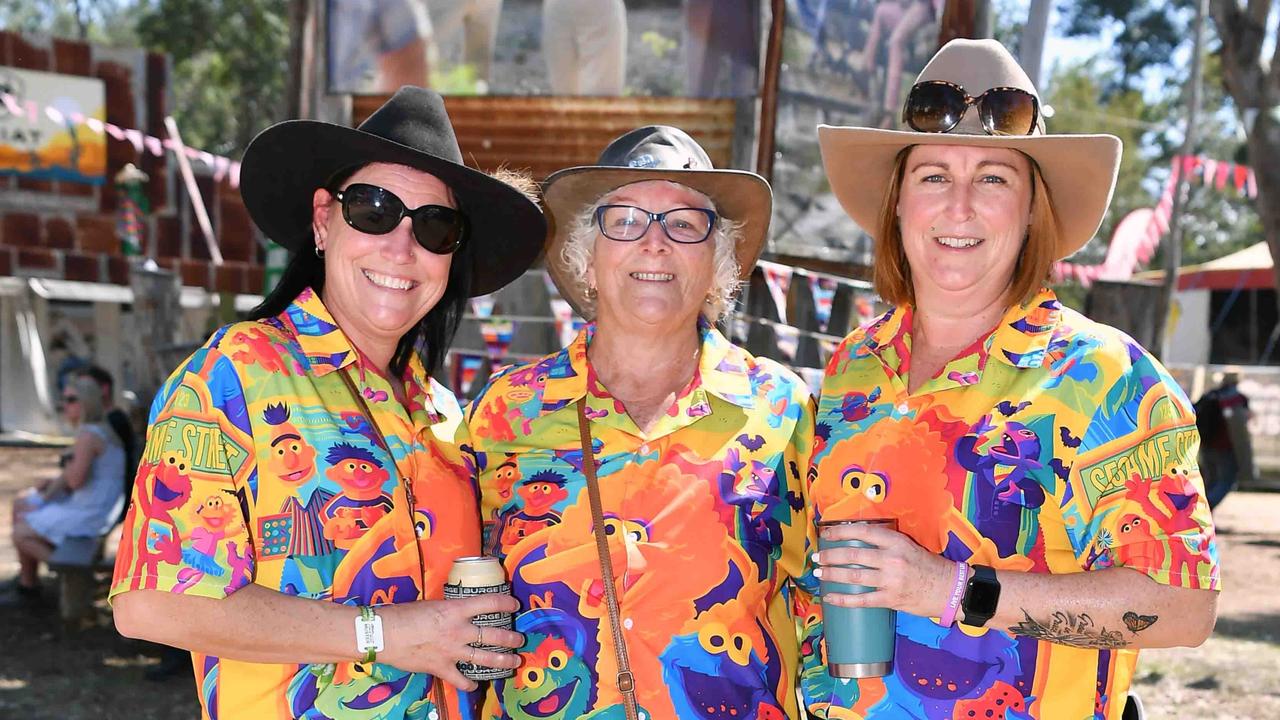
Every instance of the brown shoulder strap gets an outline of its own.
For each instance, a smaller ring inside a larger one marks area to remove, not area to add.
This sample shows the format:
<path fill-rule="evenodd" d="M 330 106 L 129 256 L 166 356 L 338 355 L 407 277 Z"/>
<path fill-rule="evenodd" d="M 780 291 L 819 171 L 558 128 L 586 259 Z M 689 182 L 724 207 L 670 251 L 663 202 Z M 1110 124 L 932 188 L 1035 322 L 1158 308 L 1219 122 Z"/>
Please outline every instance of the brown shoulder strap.
<path fill-rule="evenodd" d="M 630 670 L 628 654 L 619 619 L 619 611 L 611 559 L 608 547 L 592 442 L 585 410 L 587 401 L 583 398 L 577 402 L 578 420 L 583 456 L 582 467 L 586 478 L 593 523 L 593 531 L 600 563 L 605 596 L 618 671 L 617 686 L 623 697 L 626 720 L 638 720 L 638 709 L 635 697 L 634 678 Z"/>

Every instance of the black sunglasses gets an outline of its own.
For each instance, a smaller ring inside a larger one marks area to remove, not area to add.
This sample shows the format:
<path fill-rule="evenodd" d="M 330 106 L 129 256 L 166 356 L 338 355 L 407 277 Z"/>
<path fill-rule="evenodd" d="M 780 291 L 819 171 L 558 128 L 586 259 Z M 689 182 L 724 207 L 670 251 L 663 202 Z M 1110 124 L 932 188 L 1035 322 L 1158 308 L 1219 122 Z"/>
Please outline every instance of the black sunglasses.
<path fill-rule="evenodd" d="M 330 191 L 342 205 L 343 217 L 349 226 L 361 232 L 373 235 L 387 234 L 394 230 L 405 216 L 410 217 L 415 239 L 422 248 L 435 254 L 446 255 L 453 253 L 463 243 L 468 225 L 466 216 L 456 209 L 430 204 L 409 210 L 400 198 L 390 191 L 374 185 L 354 182 L 343 190 Z"/>
<path fill-rule="evenodd" d="M 924 81 L 913 86 L 907 98 L 903 111 L 903 121 L 915 131 L 930 133 L 948 133 L 958 125 L 970 106 L 977 106 L 982 127 L 988 135 L 1029 135 L 1036 128 L 1040 113 L 1039 102 L 1035 96 L 1024 90 L 1012 87 L 993 87 L 975 97 L 968 95 L 962 86 L 945 81 Z"/>
<path fill-rule="evenodd" d="M 595 214 L 597 224 L 603 236 L 616 241 L 629 242 L 639 240 L 648 230 L 653 221 L 658 221 L 667 236 L 674 242 L 685 244 L 696 244 L 705 241 L 713 229 L 717 215 L 714 211 L 704 208 L 676 208 L 660 213 L 654 213 L 639 207 L 628 205 L 611 204 L 599 206 Z"/>

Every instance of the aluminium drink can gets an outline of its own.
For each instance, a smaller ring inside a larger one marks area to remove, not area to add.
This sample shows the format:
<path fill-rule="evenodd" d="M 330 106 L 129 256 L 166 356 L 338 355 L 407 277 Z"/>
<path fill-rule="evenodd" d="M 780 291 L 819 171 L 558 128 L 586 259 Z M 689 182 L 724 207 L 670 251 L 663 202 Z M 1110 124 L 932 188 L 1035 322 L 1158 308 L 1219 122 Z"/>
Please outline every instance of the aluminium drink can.
<path fill-rule="evenodd" d="M 497 558 L 484 556 L 458 558 L 454 561 L 444 588 L 444 599 L 458 599 L 493 593 L 510 594 L 511 589 L 504 570 Z M 501 679 L 513 676 L 515 670 L 504 668 L 491 668 L 464 661 L 458 663 L 458 668 L 464 676 L 476 681 Z M 512 614 L 499 612 L 475 616 L 472 621 L 476 626 L 512 629 L 513 624 Z M 496 652 L 515 652 L 510 648 L 485 644 L 470 643 L 474 648 Z"/>

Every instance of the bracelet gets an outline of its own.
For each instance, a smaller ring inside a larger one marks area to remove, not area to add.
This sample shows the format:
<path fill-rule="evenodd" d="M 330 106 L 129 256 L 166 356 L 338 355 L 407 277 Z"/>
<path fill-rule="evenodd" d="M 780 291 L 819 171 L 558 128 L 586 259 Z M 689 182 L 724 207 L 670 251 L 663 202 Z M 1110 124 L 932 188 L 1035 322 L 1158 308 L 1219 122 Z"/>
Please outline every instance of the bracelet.
<path fill-rule="evenodd" d="M 355 620 L 356 639 L 358 652 L 364 653 L 361 663 L 370 664 L 374 663 L 376 659 L 376 653 L 383 650 L 384 645 L 382 624 L 381 619 L 370 606 L 359 606 L 360 614 Z"/>
<path fill-rule="evenodd" d="M 954 624 L 967 583 L 969 572 L 969 567 L 964 561 L 955 561 L 955 571 L 953 588 L 949 597 L 945 608 L 940 617 L 939 624 L 948 628 Z"/>

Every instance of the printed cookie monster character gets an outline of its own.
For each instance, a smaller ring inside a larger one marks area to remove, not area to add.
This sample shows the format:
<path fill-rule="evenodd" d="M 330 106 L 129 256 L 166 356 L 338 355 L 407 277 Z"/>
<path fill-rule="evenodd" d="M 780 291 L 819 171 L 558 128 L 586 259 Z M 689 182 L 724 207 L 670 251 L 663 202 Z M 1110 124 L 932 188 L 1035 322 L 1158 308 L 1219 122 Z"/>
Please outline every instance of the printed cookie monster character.
<path fill-rule="evenodd" d="M 291 681 L 287 692 L 293 712 L 310 720 L 376 720 L 389 717 L 427 718 L 429 702 L 423 699 L 429 689 L 429 676 L 421 673 L 409 673 L 385 664 L 344 663 L 336 665 L 304 665 Z"/>
<path fill-rule="evenodd" d="M 735 599 L 711 608 L 686 625 L 659 658 L 663 666 L 663 679 L 670 691 L 677 717 L 710 720 L 725 718 L 780 719 L 786 717 L 769 688 L 776 686 L 778 672 L 770 672 L 767 662 L 771 654 L 766 639 L 742 606 L 742 602 Z"/>
<path fill-rule="evenodd" d="M 885 678 L 886 696 L 868 710 L 866 720 L 898 720 L 902 718 L 952 717 L 958 701 L 988 697 L 992 688 L 1029 689 L 1021 677 L 1018 642 L 1004 633 L 987 630 L 974 637 L 959 629 L 945 628 L 928 619 L 900 612 L 897 616 L 897 635 L 893 674 Z M 1032 699 L 1025 698 L 1024 708 Z"/>
<path fill-rule="evenodd" d="M 550 720 L 568 720 L 583 717 L 593 701 L 594 689 L 586 654 L 587 636 L 579 620 L 560 610 L 552 608 L 538 608 L 525 613 L 516 620 L 515 630 L 524 634 L 526 642 L 520 651 L 521 665 L 512 678 L 499 681 L 498 691 L 508 714 Z"/>

